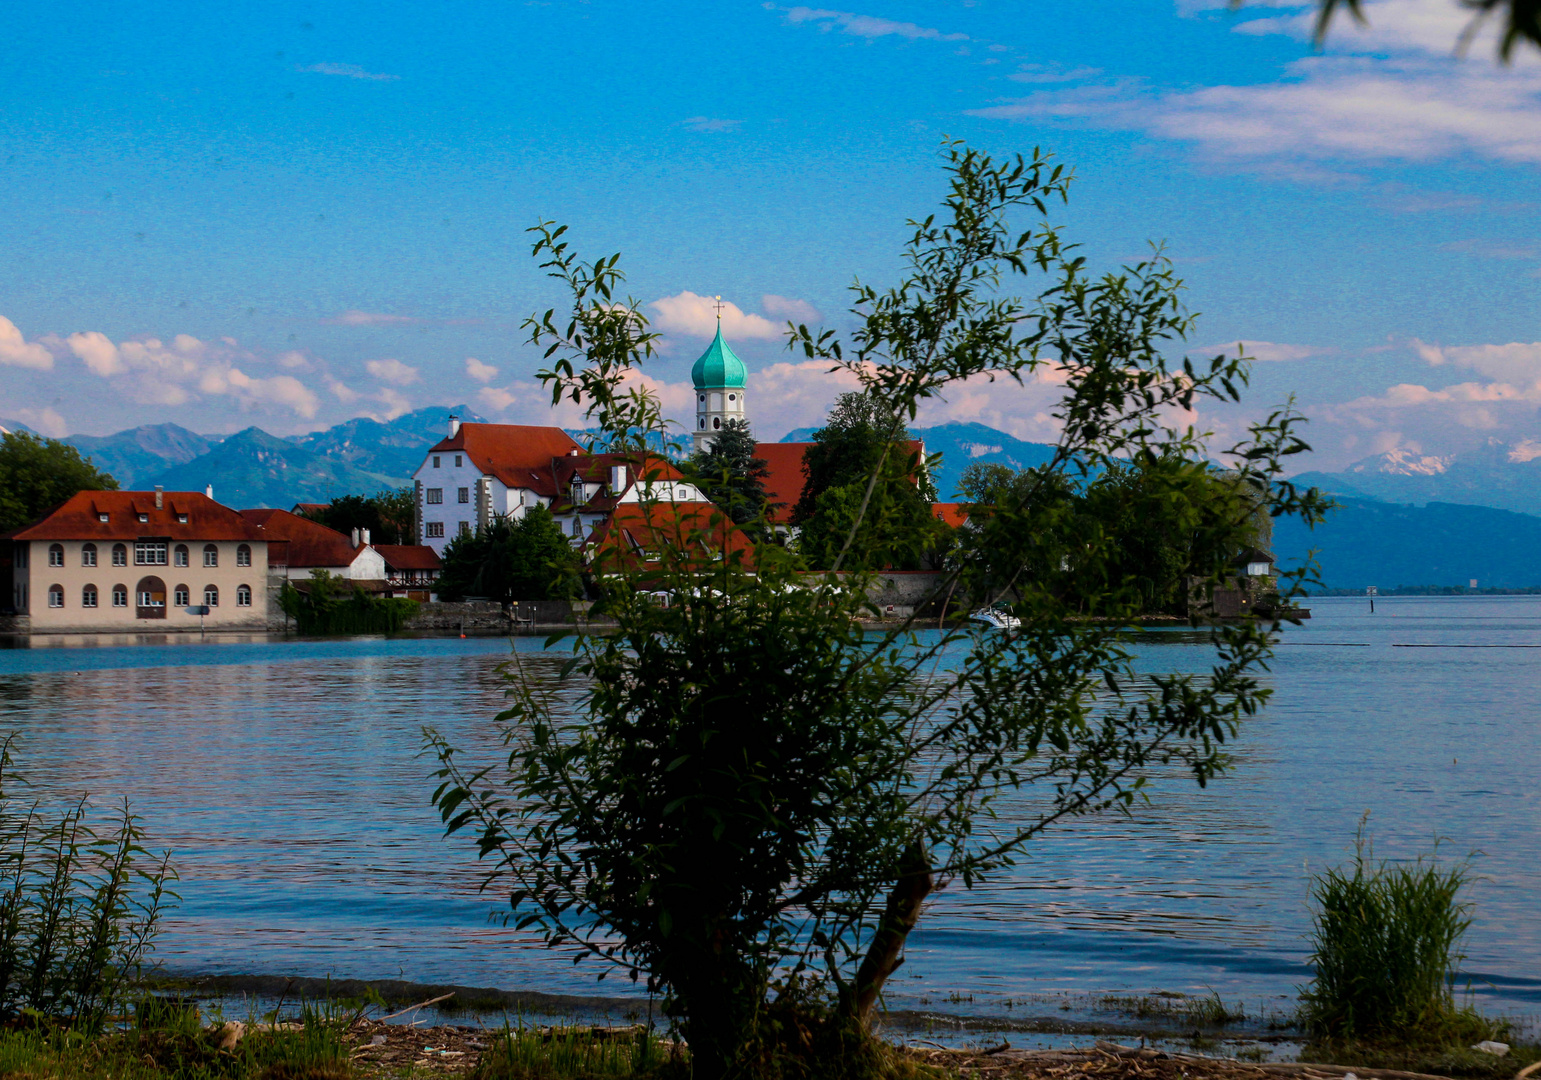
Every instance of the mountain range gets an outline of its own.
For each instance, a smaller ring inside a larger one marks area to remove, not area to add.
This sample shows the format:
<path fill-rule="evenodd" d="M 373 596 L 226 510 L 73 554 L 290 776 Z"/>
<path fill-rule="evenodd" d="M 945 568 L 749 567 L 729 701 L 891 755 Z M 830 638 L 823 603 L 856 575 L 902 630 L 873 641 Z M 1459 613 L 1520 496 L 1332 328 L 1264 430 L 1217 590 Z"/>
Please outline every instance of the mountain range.
<path fill-rule="evenodd" d="M 1424 455 L 1405 450 L 1396 450 L 1359 461 L 1338 472 L 1306 472 L 1293 479 L 1302 486 L 1315 486 L 1337 495 L 1407 504 L 1446 503 L 1487 506 L 1536 515 L 1541 513 L 1541 444 L 1529 439 L 1514 444 L 1491 440 L 1472 452 L 1455 455 Z"/>
<path fill-rule="evenodd" d="M 1314 532 L 1290 520 L 1277 524 L 1273 544 L 1281 563 L 1296 562 L 1315 549 L 1323 585 L 1332 588 L 1439 586 L 1528 587 L 1541 583 L 1541 444 L 1491 444 L 1469 455 L 1436 457 L 1397 451 L 1358 462 L 1339 472 L 1307 472 L 1293 479 L 1332 493 L 1338 506 Z M 139 427 L 106 436 L 74 436 L 64 439 L 116 477 L 123 488 L 145 489 L 157 483 L 171 490 L 202 490 L 211 485 L 219 502 L 238 507 L 288 506 L 405 485 L 429 446 L 445 434 L 451 412 L 472 423 L 486 421 L 464 406 L 424 408 L 386 422 L 361 417 L 303 437 L 281 438 L 254 427 L 228 436 L 200 435 L 171 423 Z M 1044 464 L 1054 454 L 1052 445 L 1023 441 L 981 424 L 967 422 L 913 430 L 929 452 L 943 455 L 935 477 L 940 498 L 954 500 L 963 470 L 973 462 L 995 463 L 1018 469 Z M 801 427 L 784 435 L 782 442 L 809 441 L 814 429 Z M 23 424 L 0 418 L 0 429 L 30 430 Z"/>

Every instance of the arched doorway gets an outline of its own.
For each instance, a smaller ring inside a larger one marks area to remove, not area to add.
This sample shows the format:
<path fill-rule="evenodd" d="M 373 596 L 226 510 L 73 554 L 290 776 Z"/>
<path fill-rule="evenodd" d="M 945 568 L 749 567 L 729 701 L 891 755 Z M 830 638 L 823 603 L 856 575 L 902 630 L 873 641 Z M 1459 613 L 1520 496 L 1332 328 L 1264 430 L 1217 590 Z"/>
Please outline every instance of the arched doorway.
<path fill-rule="evenodd" d="M 165 583 L 159 577 L 149 576 L 141 579 L 136 588 L 136 616 L 141 619 L 166 619 L 167 603 L 167 593 Z"/>

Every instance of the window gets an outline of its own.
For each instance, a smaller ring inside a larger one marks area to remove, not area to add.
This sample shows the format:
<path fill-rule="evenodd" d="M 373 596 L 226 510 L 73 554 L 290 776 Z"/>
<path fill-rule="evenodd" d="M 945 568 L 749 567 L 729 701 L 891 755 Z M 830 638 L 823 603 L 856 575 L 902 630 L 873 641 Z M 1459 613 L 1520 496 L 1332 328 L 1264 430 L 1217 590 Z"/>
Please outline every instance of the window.
<path fill-rule="evenodd" d="M 83 545 L 81 555 L 81 565 L 87 567 L 95 567 L 97 564 L 97 549 L 95 545 L 90 543 Z"/>
<path fill-rule="evenodd" d="M 137 605 L 136 617 L 142 619 L 166 619 L 167 595 L 165 583 L 159 577 L 145 577 L 136 585 Z"/>
<path fill-rule="evenodd" d="M 441 522 L 427 522 L 425 525 L 425 535 L 429 538 L 442 538 L 444 535 L 444 524 Z"/>
<path fill-rule="evenodd" d="M 425 496 L 427 504 L 442 504 L 443 500 L 443 489 L 439 488 L 429 488 L 425 490 Z"/>
<path fill-rule="evenodd" d="M 51 544 L 48 553 L 49 558 L 48 565 L 51 567 L 64 567 L 64 552 L 62 544 Z"/>
<path fill-rule="evenodd" d="M 142 523 L 148 523 L 148 513 L 139 513 L 138 516 L 138 521 Z"/>
<path fill-rule="evenodd" d="M 64 595 L 62 586 L 56 584 L 49 587 L 48 594 L 48 606 L 51 608 L 64 608 Z"/>
<path fill-rule="evenodd" d="M 572 529 L 572 535 L 575 537 L 581 537 L 582 533 L 581 523 L 581 519 L 575 516 Z"/>
<path fill-rule="evenodd" d="M 238 545 L 236 556 L 236 565 L 239 567 L 250 567 L 252 564 L 252 554 L 250 546 L 245 544 Z"/>
<path fill-rule="evenodd" d="M 698 402 L 702 404 L 706 403 L 706 396 L 703 394 L 698 396 Z"/>
<path fill-rule="evenodd" d="M 455 466 L 458 468 L 463 466 L 463 456 L 458 454 L 455 457 Z"/>
<path fill-rule="evenodd" d="M 128 605 L 128 594 L 125 586 L 118 585 L 113 588 L 112 595 L 112 606 L 115 608 L 126 608 Z"/>
<path fill-rule="evenodd" d="M 168 544 L 163 541 L 136 541 L 135 546 L 135 565 L 167 565 Z"/>
<path fill-rule="evenodd" d="M 181 524 L 188 524 L 188 515 L 184 513 L 178 513 L 176 517 L 177 522 Z"/>
<path fill-rule="evenodd" d="M 176 546 L 174 554 L 174 565 L 180 567 L 185 567 L 189 566 L 189 550 L 187 546 L 180 544 Z"/>
<path fill-rule="evenodd" d="M 721 428 L 721 419 L 714 417 L 712 423 L 713 429 L 716 430 Z"/>
<path fill-rule="evenodd" d="M 469 521 L 461 521 L 458 523 L 459 527 L 459 535 L 464 537 L 471 535 L 471 527 Z"/>
<path fill-rule="evenodd" d="M 470 489 L 467 487 L 460 487 L 458 490 L 458 502 L 462 504 L 468 504 L 470 501 Z"/>
<path fill-rule="evenodd" d="M 732 402 L 736 401 L 736 395 L 732 394 L 728 394 L 728 402 Z"/>
<path fill-rule="evenodd" d="M 212 544 L 205 544 L 203 551 L 203 565 L 206 567 L 218 567 L 218 550 L 216 546 Z"/>
<path fill-rule="evenodd" d="M 120 543 L 113 546 L 112 553 L 112 565 L 120 567 L 127 565 L 127 551 L 126 546 Z"/>
<path fill-rule="evenodd" d="M 441 461 L 439 456 L 436 455 L 432 457 L 432 467 L 436 469 L 440 467 Z"/>
<path fill-rule="evenodd" d="M 190 593 L 188 587 L 184 585 L 177 585 L 174 591 L 174 602 L 175 606 L 184 608 L 190 605 Z"/>
<path fill-rule="evenodd" d="M 107 513 L 98 513 L 98 519 L 100 523 L 108 523 L 110 519 L 110 515 Z"/>
<path fill-rule="evenodd" d="M 82 607 L 90 609 L 94 609 L 98 607 L 98 592 L 96 587 L 91 584 L 86 584 L 82 590 Z"/>
<path fill-rule="evenodd" d="M 204 605 L 211 607 L 217 607 L 219 602 L 219 593 L 217 587 L 213 585 L 207 585 L 204 591 Z"/>
<path fill-rule="evenodd" d="M 705 430 L 706 422 L 704 418 L 700 418 L 698 421 L 698 429 Z"/>
<path fill-rule="evenodd" d="M 252 589 L 247 585 L 243 584 L 238 587 L 236 595 L 236 602 L 238 607 L 250 607 L 252 604 Z"/>

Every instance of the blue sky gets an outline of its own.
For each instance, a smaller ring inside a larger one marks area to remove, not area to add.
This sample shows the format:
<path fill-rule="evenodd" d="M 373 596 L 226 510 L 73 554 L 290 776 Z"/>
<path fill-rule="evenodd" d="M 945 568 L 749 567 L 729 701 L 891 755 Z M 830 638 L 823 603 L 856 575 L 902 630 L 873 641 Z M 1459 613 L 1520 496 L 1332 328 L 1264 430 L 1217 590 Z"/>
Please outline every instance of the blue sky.
<path fill-rule="evenodd" d="M 1000 154 L 1046 147 L 1077 170 L 1072 203 L 1055 217 L 1098 266 L 1140 257 L 1149 240 L 1166 241 L 1201 316 L 1194 351 L 1246 339 L 1260 358 L 1250 401 L 1258 412 L 1296 393 L 1324 468 L 1381 452 L 1445 456 L 1493 439 L 1532 455 L 1541 398 L 1540 66 L 1529 56 L 1504 70 L 1481 39 L 1464 60 L 1449 55 L 1464 20 L 1452 0 L 1370 0 L 1371 30 L 1342 26 L 1322 55 L 1311 52 L 1300 5 L 1255 3 L 1234 14 L 1219 0 L 943 0 L 818 9 L 753 2 L 656 5 L 614 2 L 372 3 L 30 5 L 10 12 L 0 78 L 0 412 L 54 435 L 168 421 L 209 433 L 256 424 L 282 435 L 435 403 L 466 401 L 493 419 L 540 423 L 552 417 L 518 323 L 560 299 L 530 261 L 524 229 L 540 216 L 567 222 L 581 251 L 621 251 L 632 289 L 668 336 L 652 377 L 676 416 L 689 414 L 688 367 L 710 335 L 709 296 L 731 301 L 725 328 L 751 369 L 750 408 L 762 438 L 817 420 L 841 384 L 785 352 L 775 330 L 788 315 L 846 327 L 844 290 L 853 277 L 892 282 L 907 217 L 927 212 L 942 190 L 935 152 L 944 133 Z M 1052 380 L 1017 391 L 965 387 L 923 419 L 980 420 L 1027 438 L 1051 438 Z M 1198 417 L 1227 436 L 1243 418 L 1233 413 Z"/>

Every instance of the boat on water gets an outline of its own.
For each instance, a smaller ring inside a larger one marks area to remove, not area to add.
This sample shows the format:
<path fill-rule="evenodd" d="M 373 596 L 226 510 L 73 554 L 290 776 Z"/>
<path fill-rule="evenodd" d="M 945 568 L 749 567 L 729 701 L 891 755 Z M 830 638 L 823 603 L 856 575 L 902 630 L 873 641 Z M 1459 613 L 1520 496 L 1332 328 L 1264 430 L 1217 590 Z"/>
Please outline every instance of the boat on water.
<path fill-rule="evenodd" d="M 979 609 L 971 613 L 968 617 L 969 621 L 979 623 L 993 629 L 1004 630 L 1021 628 L 1021 619 L 997 606 L 992 606 Z"/>

